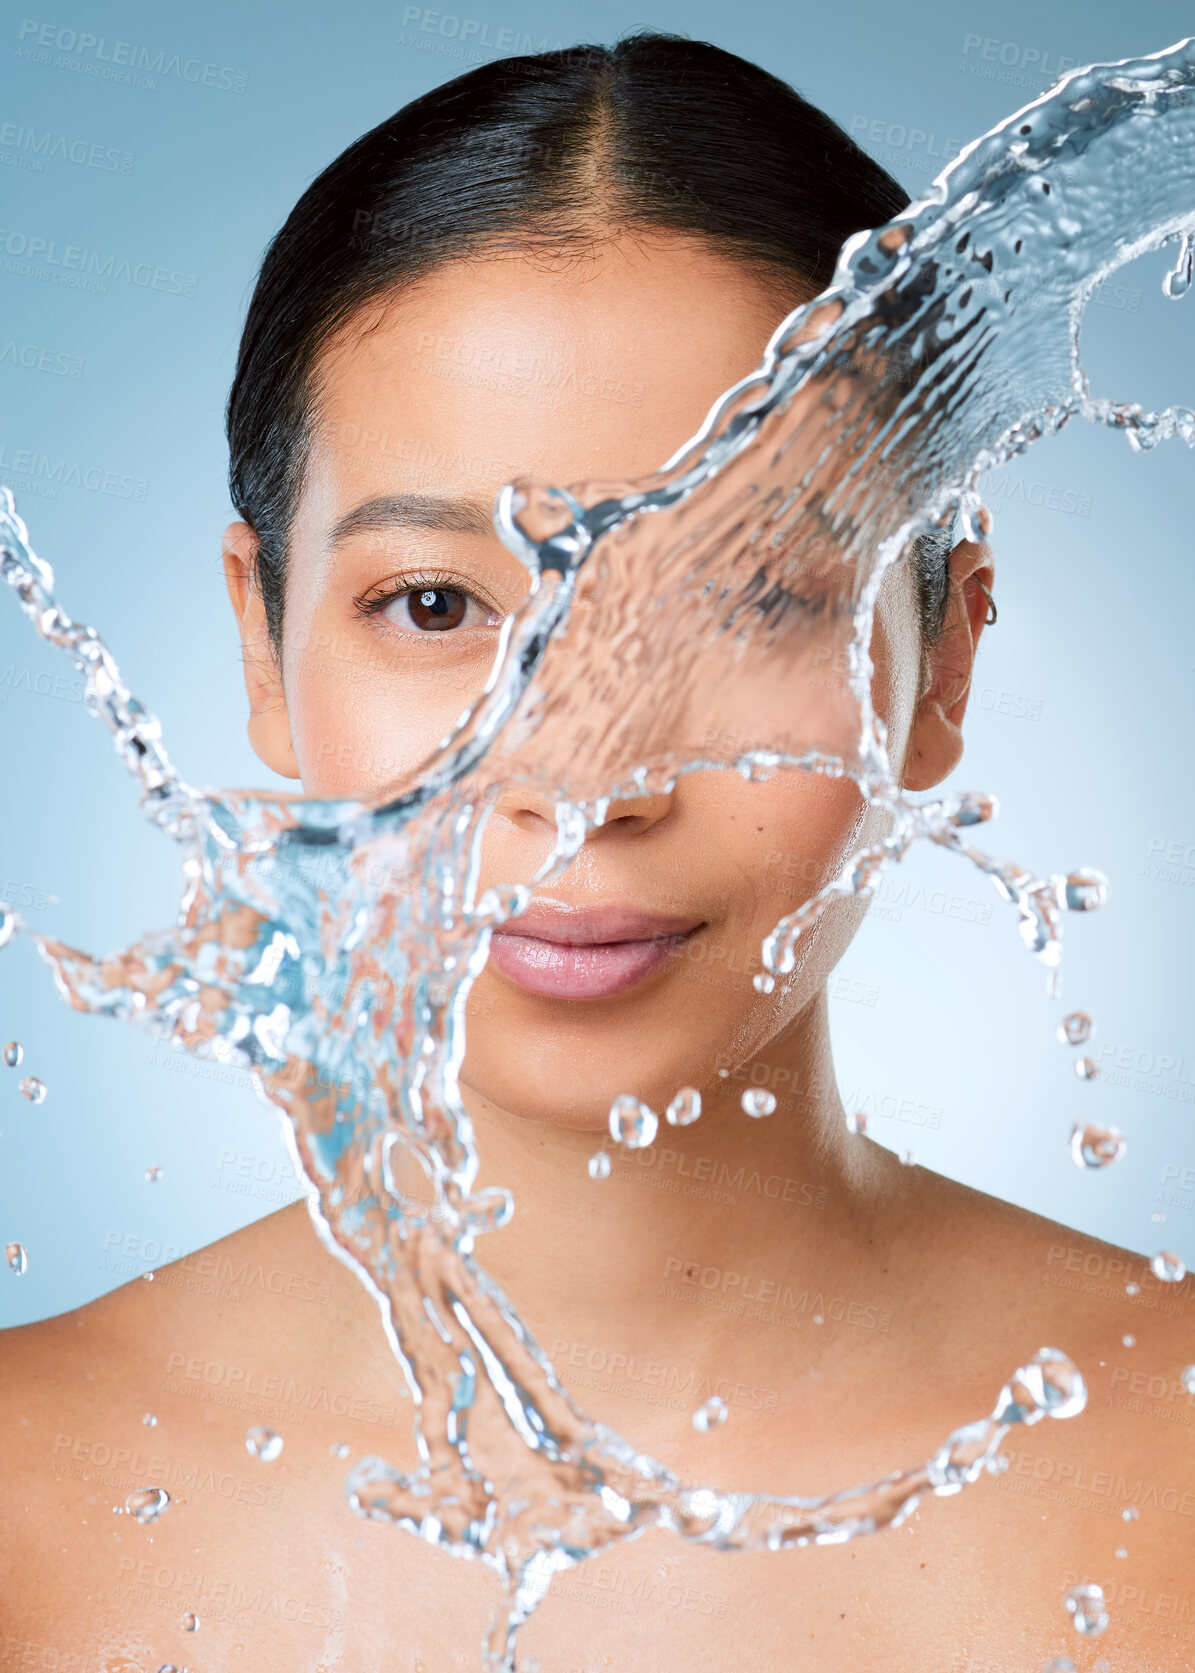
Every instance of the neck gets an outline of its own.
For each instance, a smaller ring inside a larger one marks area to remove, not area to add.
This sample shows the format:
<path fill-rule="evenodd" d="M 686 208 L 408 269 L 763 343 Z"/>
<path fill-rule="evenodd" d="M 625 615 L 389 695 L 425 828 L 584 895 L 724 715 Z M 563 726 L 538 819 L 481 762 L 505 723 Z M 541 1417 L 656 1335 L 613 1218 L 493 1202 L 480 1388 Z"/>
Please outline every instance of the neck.
<path fill-rule="evenodd" d="M 866 1328 L 871 1341 L 891 1301 L 898 1256 L 911 1224 L 925 1221 L 915 1170 L 902 1168 L 889 1152 L 848 1131 L 834 1080 L 824 991 L 739 1071 L 702 1088 L 702 1116 L 689 1128 L 662 1126 L 654 1145 L 639 1153 L 614 1146 L 603 1135 L 530 1122 L 462 1088 L 477 1131 L 482 1167 L 478 1185 L 503 1184 L 515 1197 L 512 1223 L 477 1243 L 478 1260 L 509 1297 L 582 1405 L 601 1397 L 605 1421 L 644 1427 L 645 1440 L 669 1422 L 693 1439 L 688 1413 L 636 1405 L 626 1388 L 610 1393 L 608 1370 L 659 1379 L 678 1390 L 750 1387 L 768 1410 L 806 1384 L 813 1390 L 829 1362 Z M 335 1301 L 311 1351 L 331 1360 L 390 1363 L 373 1301 L 317 1240 L 304 1204 L 298 1204 L 247 1229 L 242 1238 L 331 1280 Z M 752 1119 L 740 1105 L 750 1086 L 774 1091 L 778 1106 L 771 1116 Z M 592 1181 L 586 1163 L 604 1144 L 612 1159 L 611 1177 Z M 660 1445 L 676 1443 L 660 1430 Z"/>
<path fill-rule="evenodd" d="M 654 1144 L 638 1152 L 615 1145 L 602 1134 L 529 1122 L 464 1089 L 477 1132 L 484 1184 L 503 1184 L 513 1191 L 517 1211 L 509 1227 L 478 1245 L 479 1260 L 509 1294 L 549 1353 L 563 1341 L 618 1341 L 686 1337 L 699 1325 L 708 1352 L 721 1303 L 766 1298 L 791 1287 L 837 1294 L 848 1284 L 863 1292 L 881 1257 L 876 1215 L 883 1203 L 892 1204 L 893 1158 L 847 1129 L 834 1078 L 824 989 L 780 1036 L 735 1072 L 702 1088 L 702 1113 L 696 1124 L 678 1129 L 662 1123 Z M 753 1086 L 774 1094 L 777 1108 L 769 1117 L 751 1118 L 742 1108 L 743 1093 Z M 594 1181 L 587 1174 L 587 1160 L 604 1146 L 613 1165 L 609 1178 Z M 702 1312 L 677 1304 L 705 1297 Z"/>

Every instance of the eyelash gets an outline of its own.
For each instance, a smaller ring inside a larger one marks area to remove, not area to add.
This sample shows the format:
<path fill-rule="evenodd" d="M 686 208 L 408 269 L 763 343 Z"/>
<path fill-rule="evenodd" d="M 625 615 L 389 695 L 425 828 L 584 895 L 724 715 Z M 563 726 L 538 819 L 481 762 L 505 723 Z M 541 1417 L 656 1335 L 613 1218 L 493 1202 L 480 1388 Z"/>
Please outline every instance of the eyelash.
<path fill-rule="evenodd" d="M 424 590 L 441 590 L 458 592 L 484 609 L 500 615 L 504 614 L 495 603 L 464 582 L 460 576 L 440 571 L 417 571 L 402 575 L 368 590 L 353 601 L 359 617 L 372 618 L 380 614 L 392 604 L 403 597 Z M 436 635 L 410 632 L 409 636 L 432 638 Z"/>
<path fill-rule="evenodd" d="M 736 625 L 741 609 L 757 610 L 762 617 L 765 630 L 774 632 L 791 613 L 798 613 L 807 620 L 817 619 L 824 614 L 828 602 L 824 595 L 799 593 L 777 581 L 765 586 L 766 572 L 760 569 L 743 588 L 725 626 Z"/>

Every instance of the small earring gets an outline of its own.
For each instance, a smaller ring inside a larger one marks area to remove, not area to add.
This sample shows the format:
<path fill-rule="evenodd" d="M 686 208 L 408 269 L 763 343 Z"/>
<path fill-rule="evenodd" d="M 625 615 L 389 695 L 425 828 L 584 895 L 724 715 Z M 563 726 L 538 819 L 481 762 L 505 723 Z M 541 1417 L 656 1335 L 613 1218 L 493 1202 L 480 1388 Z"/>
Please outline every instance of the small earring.
<path fill-rule="evenodd" d="M 987 601 L 988 607 L 988 612 L 985 617 L 985 625 L 994 625 L 997 620 L 997 608 L 991 592 L 983 582 L 979 581 L 980 589 Z"/>

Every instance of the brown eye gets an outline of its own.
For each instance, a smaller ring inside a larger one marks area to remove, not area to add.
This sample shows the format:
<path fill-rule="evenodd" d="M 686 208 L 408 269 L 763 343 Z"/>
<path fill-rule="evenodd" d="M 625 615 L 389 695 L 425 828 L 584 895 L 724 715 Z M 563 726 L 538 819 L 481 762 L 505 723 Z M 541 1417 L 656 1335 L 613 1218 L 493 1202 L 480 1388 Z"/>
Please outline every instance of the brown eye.
<path fill-rule="evenodd" d="M 401 608 L 404 604 L 410 621 L 420 631 L 440 632 L 459 627 L 466 614 L 469 599 L 463 591 L 451 588 L 425 587 L 411 590 L 394 602 Z"/>

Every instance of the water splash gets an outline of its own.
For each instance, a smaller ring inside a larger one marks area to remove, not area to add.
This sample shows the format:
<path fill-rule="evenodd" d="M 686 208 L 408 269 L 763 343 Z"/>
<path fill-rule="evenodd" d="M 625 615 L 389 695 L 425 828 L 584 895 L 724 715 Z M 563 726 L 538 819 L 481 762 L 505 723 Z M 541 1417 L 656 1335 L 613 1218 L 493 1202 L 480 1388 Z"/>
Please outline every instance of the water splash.
<path fill-rule="evenodd" d="M 862 798 L 855 853 L 763 942 L 756 991 L 784 993 L 816 923 L 841 900 L 867 900 L 915 841 L 926 840 L 976 865 L 1015 912 L 1024 944 L 1053 972 L 1065 913 L 1101 906 L 1107 880 L 1081 867 L 1044 876 L 978 849 L 969 834 L 996 814 L 992 797 L 956 794 L 917 804 L 898 788 L 872 686 L 871 629 L 881 582 L 914 541 L 984 536 L 979 477 L 1078 416 L 1119 430 L 1140 450 L 1172 437 L 1195 442 L 1195 414 L 1180 406 L 1157 413 L 1090 395 L 1078 352 L 1082 308 L 1096 286 L 1125 261 L 1195 229 L 1195 60 L 1187 43 L 1150 59 L 1078 72 L 966 150 L 921 200 L 889 226 L 848 241 L 829 291 L 781 325 L 757 370 L 718 401 L 698 435 L 650 480 L 556 488 L 523 482 L 502 490 L 495 524 L 530 576 L 528 603 L 506 622 L 487 685 L 428 763 L 372 803 L 197 792 L 174 772 L 154 720 L 128 691 L 104 642 L 65 613 L 8 495 L 0 508 L 3 574 L 39 633 L 69 654 L 85 677 L 86 700 L 139 784 L 144 814 L 182 848 L 185 887 L 178 924 L 105 959 L 35 936 L 68 1003 L 164 1032 L 177 1046 L 246 1066 L 279 1114 L 321 1238 L 370 1289 L 413 1396 L 420 1466 L 406 1475 L 379 1458 L 361 1460 L 345 1484 L 350 1505 L 494 1569 L 510 1600 L 486 1647 L 491 1666 L 513 1668 L 515 1634 L 560 1571 L 651 1526 L 721 1549 L 776 1549 L 848 1539 L 900 1523 L 923 1497 L 955 1494 L 991 1466 L 1007 1428 L 1081 1410 L 1083 1379 L 1059 1351 L 1046 1348 L 1012 1376 L 989 1417 L 956 1430 L 926 1464 L 823 1498 L 733 1493 L 688 1484 L 577 1410 L 510 1303 L 474 1258 L 476 1237 L 508 1222 L 509 1194 L 476 1190 L 477 1144 L 458 1087 L 468 989 L 485 962 L 491 929 L 526 908 L 526 884 L 476 893 L 484 822 L 505 785 L 531 778 L 553 796 L 558 841 L 531 887 L 558 877 L 616 799 L 670 786 L 682 772 L 729 768 L 754 781 L 797 770 L 850 781 Z M 402 1191 L 402 1163 L 414 1159 L 432 1182 L 431 1205 Z M 616 1143 L 655 1127 L 655 1113 L 635 1104 Z M 0 941 L 20 926 L 6 910 Z"/>
<path fill-rule="evenodd" d="M 1121 1159 L 1127 1147 L 1124 1137 L 1115 1127 L 1103 1127 L 1092 1124 L 1076 1124 L 1072 1131 L 1070 1146 L 1071 1157 L 1077 1167 L 1089 1169 L 1101 1169 Z"/>
<path fill-rule="evenodd" d="M 1065 1595 L 1065 1606 L 1077 1631 L 1088 1636 L 1094 1636 L 1103 1632 L 1109 1624 L 1109 1617 L 1105 1605 L 1105 1594 L 1099 1585 L 1092 1583 L 1071 1587 Z"/>
<path fill-rule="evenodd" d="M 130 1492 L 126 1498 L 123 1510 L 141 1524 L 150 1525 L 156 1522 L 171 1505 L 172 1501 L 169 1492 L 161 1487 L 147 1487 Z"/>
<path fill-rule="evenodd" d="M 1195 240 L 1190 232 L 1182 235 L 1179 253 L 1175 265 L 1166 275 L 1163 281 L 1164 292 L 1167 297 L 1177 299 L 1185 295 L 1191 287 L 1192 279 L 1195 274 Z"/>
<path fill-rule="evenodd" d="M 283 1437 L 271 1428 L 261 1425 L 255 1425 L 250 1427 L 246 1434 L 245 1445 L 250 1455 L 264 1462 L 271 1462 L 281 1455 L 284 1444 Z"/>
<path fill-rule="evenodd" d="M 729 1414 L 729 1408 L 721 1398 L 715 1395 L 703 1403 L 692 1415 L 692 1425 L 698 1432 L 705 1433 L 723 1424 Z"/>
<path fill-rule="evenodd" d="M 1072 1012 L 1060 1023 L 1057 1031 L 1059 1040 L 1066 1045 L 1077 1046 L 1087 1043 L 1093 1031 L 1091 1019 L 1084 1012 Z"/>
<path fill-rule="evenodd" d="M 621 1094 L 612 1102 L 608 1122 L 610 1135 L 614 1142 L 628 1149 L 639 1149 L 649 1147 L 654 1141 L 658 1131 L 658 1117 L 652 1109 L 641 1101 L 628 1094 Z"/>
<path fill-rule="evenodd" d="M 672 1126 L 689 1126 L 701 1117 L 702 1103 L 700 1091 L 691 1087 L 683 1087 L 668 1105 L 665 1113 L 666 1121 Z"/>

